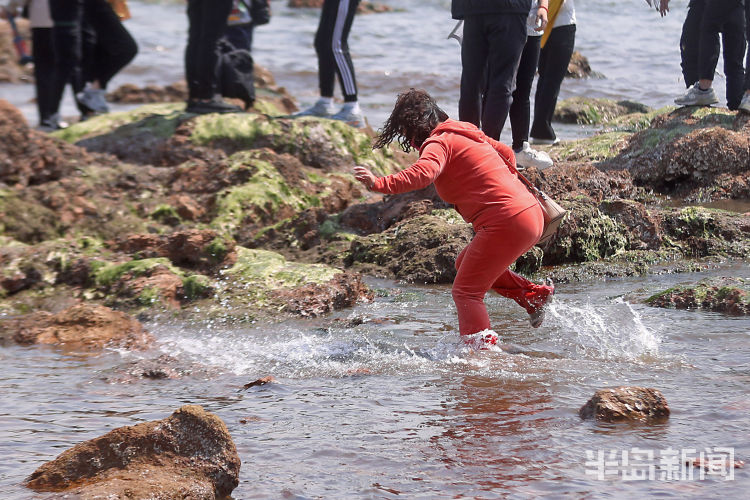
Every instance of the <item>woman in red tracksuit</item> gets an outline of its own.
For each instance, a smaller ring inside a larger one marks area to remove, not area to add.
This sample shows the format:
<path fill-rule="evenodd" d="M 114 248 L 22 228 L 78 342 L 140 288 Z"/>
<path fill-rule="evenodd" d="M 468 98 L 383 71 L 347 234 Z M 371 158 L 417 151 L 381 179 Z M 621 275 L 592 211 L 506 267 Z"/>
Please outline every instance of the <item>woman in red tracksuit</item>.
<path fill-rule="evenodd" d="M 355 177 L 370 190 L 388 194 L 402 193 L 423 188 L 433 183 L 442 199 L 452 204 L 465 220 L 473 225 L 475 237 L 456 259 L 457 273 L 451 292 L 457 309 L 460 335 L 471 335 L 491 328 L 483 297 L 489 289 L 514 300 L 529 313 L 532 326 L 539 327 L 543 319 L 543 309 L 555 291 L 553 286 L 536 284 L 509 270 L 509 266 L 520 256 L 535 245 L 543 231 L 543 216 L 538 202 L 516 175 L 514 153 L 510 147 L 488 137 L 473 124 L 450 119 L 426 91 L 413 89 L 399 95 L 393 111 L 372 148 L 381 148 L 397 139 L 403 150 L 418 149 L 421 157 L 404 171 L 378 179 L 366 167 L 355 166 Z M 496 343 L 496 335 L 484 336 L 485 342 Z"/>

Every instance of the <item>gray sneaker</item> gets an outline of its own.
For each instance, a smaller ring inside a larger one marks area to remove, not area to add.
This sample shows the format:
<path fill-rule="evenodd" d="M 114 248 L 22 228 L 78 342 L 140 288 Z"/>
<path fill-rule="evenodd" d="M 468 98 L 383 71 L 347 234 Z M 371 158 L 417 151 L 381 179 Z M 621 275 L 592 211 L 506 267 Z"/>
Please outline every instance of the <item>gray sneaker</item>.
<path fill-rule="evenodd" d="M 109 110 L 106 100 L 106 91 L 103 89 L 95 89 L 88 85 L 87 85 L 84 90 L 76 94 L 76 98 L 80 104 L 81 104 L 92 111 L 98 113 L 107 113 Z"/>
<path fill-rule="evenodd" d="M 750 94 L 745 93 L 742 98 L 741 102 L 738 108 L 740 111 L 744 111 L 746 113 L 750 113 Z"/>
<path fill-rule="evenodd" d="M 709 106 L 719 102 L 713 87 L 706 90 L 701 90 L 697 81 L 693 86 L 689 88 L 683 96 L 679 97 L 674 100 L 675 104 L 682 106 Z"/>
<path fill-rule="evenodd" d="M 332 106 L 321 101 L 318 101 L 311 107 L 297 113 L 293 116 L 315 116 L 317 117 L 330 118 L 332 114 L 333 116 L 334 110 Z"/>
<path fill-rule="evenodd" d="M 332 119 L 342 121 L 355 128 L 365 128 L 367 125 L 365 118 L 361 112 L 352 112 L 351 110 L 343 109 L 337 113 L 329 117 Z"/>

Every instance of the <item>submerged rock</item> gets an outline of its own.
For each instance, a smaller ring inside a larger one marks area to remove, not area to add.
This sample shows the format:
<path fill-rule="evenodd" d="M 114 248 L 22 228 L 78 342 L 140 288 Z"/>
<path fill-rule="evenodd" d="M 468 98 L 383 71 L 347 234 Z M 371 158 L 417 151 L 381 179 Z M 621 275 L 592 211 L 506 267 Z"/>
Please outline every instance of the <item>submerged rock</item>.
<path fill-rule="evenodd" d="M 124 347 L 134 349 L 141 349 L 149 346 L 154 339 L 143 327 L 140 322 L 123 313 L 100 305 L 78 304 L 56 314 L 40 311 L 16 318 L 0 321 L 2 336 L 11 339 L 20 344 L 50 344 L 72 349 L 95 350 L 108 346 Z"/>
<path fill-rule="evenodd" d="M 141 499 L 172 499 L 183 498 L 212 500 L 226 497 L 239 485 L 240 458 L 226 426 L 219 417 L 196 405 L 185 405 L 165 419 L 118 428 L 100 437 L 79 444 L 38 468 L 25 481 L 26 486 L 37 492 L 57 492 L 83 499 L 116 498 Z"/>
<path fill-rule="evenodd" d="M 594 419 L 607 422 L 633 421 L 642 422 L 659 422 L 667 419 L 670 414 L 670 409 L 662 393 L 656 389 L 631 386 L 620 386 L 609 389 L 598 390 L 594 395 L 579 411 L 579 416 L 583 419 Z"/>
<path fill-rule="evenodd" d="M 729 277 L 721 277 L 719 278 L 709 278 L 692 285 L 674 287 L 654 295 L 646 300 L 648 304 L 657 307 L 670 307 L 678 309 L 697 309 L 724 313 L 737 316 L 750 315 L 750 281 L 741 278 Z"/>

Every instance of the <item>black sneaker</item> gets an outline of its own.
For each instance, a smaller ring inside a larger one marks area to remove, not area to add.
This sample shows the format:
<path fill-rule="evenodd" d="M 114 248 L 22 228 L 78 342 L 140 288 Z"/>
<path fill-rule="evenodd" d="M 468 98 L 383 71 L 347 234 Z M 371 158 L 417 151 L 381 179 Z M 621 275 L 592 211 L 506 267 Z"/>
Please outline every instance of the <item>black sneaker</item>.
<path fill-rule="evenodd" d="M 232 105 L 225 102 L 219 98 L 215 98 L 207 101 L 201 100 L 191 100 L 187 101 L 187 105 L 185 111 L 189 113 L 201 114 L 218 113 L 225 113 L 242 112 L 242 109 L 237 106 Z"/>

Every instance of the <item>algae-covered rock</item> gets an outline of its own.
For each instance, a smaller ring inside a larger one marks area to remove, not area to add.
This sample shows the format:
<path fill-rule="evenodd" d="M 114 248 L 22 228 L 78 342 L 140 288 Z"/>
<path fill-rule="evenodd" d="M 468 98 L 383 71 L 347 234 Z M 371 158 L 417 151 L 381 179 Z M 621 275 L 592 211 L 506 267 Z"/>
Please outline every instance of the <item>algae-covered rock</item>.
<path fill-rule="evenodd" d="M 347 265 L 359 268 L 364 264 L 374 264 L 391 276 L 410 282 L 427 283 L 451 283 L 455 277 L 455 260 L 459 253 L 470 242 L 472 235 L 471 227 L 467 224 L 454 212 L 452 217 L 447 214 L 439 212 L 433 215 L 423 215 L 401 222 L 382 233 L 378 233 L 358 238 L 352 241 L 346 261 Z M 372 271 L 371 266 L 364 267 Z"/>
<path fill-rule="evenodd" d="M 649 128 L 639 131 L 628 139 L 628 144 L 614 155 L 609 155 L 601 166 L 611 169 L 628 169 L 637 184 L 648 186 L 658 192 L 693 198 L 699 193 L 706 199 L 708 194 L 712 200 L 724 197 L 750 197 L 750 144 L 746 130 L 747 118 L 723 108 L 685 107 L 656 116 Z M 720 182 L 721 188 L 714 188 Z"/>
<path fill-rule="evenodd" d="M 565 263 L 595 261 L 609 257 L 625 250 L 628 245 L 627 230 L 624 225 L 602 212 L 594 205 L 583 201 L 561 201 L 561 205 L 569 211 L 553 238 L 543 245 L 544 255 L 543 264 L 548 265 L 556 265 Z"/>
<path fill-rule="evenodd" d="M 602 98 L 573 97 L 561 101 L 557 104 L 553 118 L 556 121 L 564 123 L 570 123 L 590 125 L 606 123 L 617 117 L 633 113 L 646 113 L 650 111 L 649 107 L 642 104 L 629 101 L 615 101 L 610 99 Z"/>
<path fill-rule="evenodd" d="M 217 298 L 223 306 L 223 314 L 240 317 L 245 313 L 266 315 L 273 311 L 304 316 L 315 316 L 345 307 L 349 307 L 360 300 L 367 300 L 372 297 L 371 292 L 361 281 L 361 277 L 355 273 L 344 272 L 323 264 L 308 264 L 289 261 L 279 254 L 271 251 L 238 247 L 238 256 L 235 264 L 221 273 L 224 277 L 221 289 L 217 292 Z"/>
<path fill-rule="evenodd" d="M 666 244 L 680 248 L 686 257 L 702 257 L 712 255 L 746 258 L 750 257 L 750 214 L 740 214 L 723 210 L 690 206 L 688 207 L 662 210 L 659 214 Z"/>
<path fill-rule="evenodd" d="M 695 284 L 677 286 L 658 293 L 648 298 L 645 302 L 652 306 L 682 309 L 690 309 L 711 311 L 734 315 L 750 315 L 750 281 L 741 278 L 729 277 L 703 279 Z"/>

